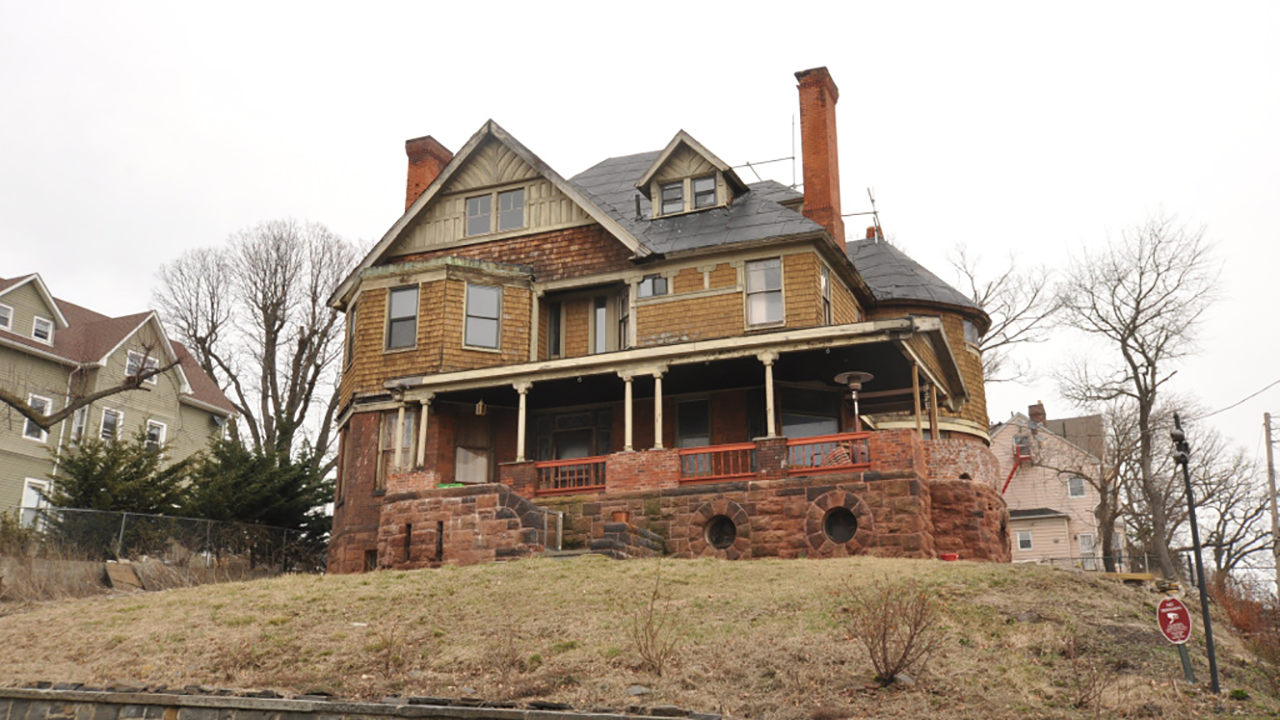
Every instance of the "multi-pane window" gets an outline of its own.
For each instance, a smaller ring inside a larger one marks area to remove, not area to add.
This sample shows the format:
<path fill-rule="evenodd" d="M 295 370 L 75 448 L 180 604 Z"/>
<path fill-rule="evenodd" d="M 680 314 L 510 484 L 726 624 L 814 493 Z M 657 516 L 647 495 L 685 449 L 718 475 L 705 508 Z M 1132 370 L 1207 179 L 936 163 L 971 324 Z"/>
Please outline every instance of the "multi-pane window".
<path fill-rule="evenodd" d="M 501 287 L 468 284 L 466 298 L 465 345 L 474 347 L 499 348 L 499 336 L 501 304 Z"/>
<path fill-rule="evenodd" d="M 382 413 L 380 433 L 378 466 L 374 485 L 378 489 L 385 489 L 387 477 L 398 469 L 395 462 L 396 448 L 396 431 L 400 416 L 400 410 L 390 410 Z M 400 438 L 401 467 L 413 464 L 415 414 L 405 411 L 403 418 L 403 426 Z"/>
<path fill-rule="evenodd" d="M 157 452 L 161 450 L 166 439 L 167 428 L 164 423 L 148 420 L 146 426 L 146 446 L 149 451 Z"/>
<path fill-rule="evenodd" d="M 1032 531 L 1022 530 L 1017 532 L 1018 550 L 1031 550 L 1033 546 L 1032 543 Z"/>
<path fill-rule="evenodd" d="M 466 236 L 484 235 L 491 232 L 492 195 L 482 195 L 466 199 Z"/>
<path fill-rule="evenodd" d="M 418 286 L 407 286 L 392 289 L 390 293 L 388 314 L 387 349 L 406 348 L 413 347 L 416 343 L 417 328 Z"/>
<path fill-rule="evenodd" d="M 716 184 L 715 175 L 692 179 L 693 208 L 696 209 L 711 207 L 716 204 Z"/>
<path fill-rule="evenodd" d="M 52 344 L 53 340 L 53 324 L 50 320 L 40 317 L 35 317 L 33 323 L 32 337 L 44 343 Z"/>
<path fill-rule="evenodd" d="M 683 181 L 664 184 L 660 185 L 661 204 L 661 214 L 665 215 L 682 212 L 684 209 L 684 188 Z"/>
<path fill-rule="evenodd" d="M 1069 497 L 1076 498 L 1080 498 L 1085 497 L 1085 481 L 1083 477 L 1076 475 L 1068 476 L 1068 491 Z"/>
<path fill-rule="evenodd" d="M 524 210 L 525 206 L 525 192 L 523 188 L 498 193 L 498 225 L 497 229 L 499 232 L 521 228 L 525 226 Z"/>
<path fill-rule="evenodd" d="M 782 271 L 780 258 L 765 259 L 746 263 L 747 287 L 747 312 L 749 325 L 763 325 L 783 322 Z"/>
<path fill-rule="evenodd" d="M 830 270 L 824 264 L 821 268 L 820 277 L 822 304 L 822 314 L 823 324 L 831 324 L 833 320 L 832 315 L 831 285 Z"/>
<path fill-rule="evenodd" d="M 629 336 L 630 310 L 629 293 L 625 290 L 619 294 L 617 301 L 617 347 L 620 349 L 625 349 L 629 347 Z"/>
<path fill-rule="evenodd" d="M 562 304 L 558 302 L 551 302 L 548 307 L 548 357 L 557 358 L 563 356 L 564 334 L 562 311 Z"/>
<path fill-rule="evenodd" d="M 657 274 L 645 275 L 638 285 L 637 294 L 639 298 L 645 298 L 666 295 L 668 291 L 668 283 L 667 278 Z"/>
<path fill-rule="evenodd" d="M 126 377 L 134 377 L 140 374 L 144 371 L 153 371 L 158 368 L 158 359 L 147 354 L 132 351 L 127 352 L 126 371 Z M 157 375 L 152 375 L 144 381 L 153 384 L 157 383 Z"/>
<path fill-rule="evenodd" d="M 11 307 L 4 305 L 0 305 L 0 329 L 11 330 L 12 328 L 13 309 Z"/>
<path fill-rule="evenodd" d="M 28 418 L 25 422 L 23 437 L 41 442 L 47 441 L 47 432 Z M 46 415 L 52 410 L 52 401 L 48 398 L 33 395 L 29 395 L 28 402 L 32 409 L 42 415 Z"/>
<path fill-rule="evenodd" d="M 349 366 L 354 357 L 355 342 L 356 320 L 357 310 L 355 304 L 348 308 L 347 314 L 345 356 L 345 365 Z"/>
<path fill-rule="evenodd" d="M 123 419 L 123 413 L 119 411 L 111 409 L 104 409 L 103 412 L 100 430 L 100 439 L 107 441 L 114 441 L 119 435 Z"/>

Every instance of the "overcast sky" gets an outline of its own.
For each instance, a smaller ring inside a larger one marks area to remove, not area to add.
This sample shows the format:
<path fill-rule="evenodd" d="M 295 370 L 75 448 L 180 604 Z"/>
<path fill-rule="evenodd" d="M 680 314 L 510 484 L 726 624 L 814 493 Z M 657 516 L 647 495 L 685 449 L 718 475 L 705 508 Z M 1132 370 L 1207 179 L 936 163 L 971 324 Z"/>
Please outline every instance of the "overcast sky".
<path fill-rule="evenodd" d="M 730 164 L 789 157 L 797 105 L 793 72 L 825 64 L 841 89 L 838 116 L 844 212 L 867 210 L 866 188 L 873 186 L 886 233 L 917 260 L 950 281 L 947 254 L 961 242 L 994 265 L 1016 251 L 1022 263 L 1058 266 L 1157 212 L 1177 215 L 1216 243 L 1223 294 L 1201 331 L 1202 355 L 1182 366 L 1173 386 L 1216 410 L 1280 378 L 1273 305 L 1280 224 L 1280 3 L 649 3 L 164 3 L 0 0 L 0 277 L 39 271 L 56 295 L 113 315 L 148 307 L 157 267 L 191 248 L 220 244 L 232 231 L 283 216 L 318 221 L 366 246 L 381 236 L 404 208 L 405 139 L 430 134 L 454 151 L 492 117 L 563 175 L 570 176 L 606 157 L 659 149 L 682 127 Z M 993 421 L 1043 399 L 1051 417 L 1073 414 L 1047 376 L 1025 385 L 995 385 L 988 391 Z M 1279 386 L 1213 420 L 1237 442 L 1260 454 L 1262 411 L 1280 409 Z M 1046 371 L 1080 345 L 1061 332 L 1031 356 Z M 762 175 L 791 183 L 791 163 L 770 164 Z M 858 237 L 865 219 L 850 218 L 850 236 Z"/>

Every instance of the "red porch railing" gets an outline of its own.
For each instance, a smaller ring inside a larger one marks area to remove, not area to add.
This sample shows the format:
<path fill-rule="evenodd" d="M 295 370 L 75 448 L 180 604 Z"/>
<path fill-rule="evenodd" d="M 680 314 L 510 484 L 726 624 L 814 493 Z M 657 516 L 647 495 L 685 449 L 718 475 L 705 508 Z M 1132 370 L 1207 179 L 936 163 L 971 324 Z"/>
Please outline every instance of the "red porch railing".
<path fill-rule="evenodd" d="M 868 468 L 870 464 L 870 455 L 868 443 L 869 431 L 859 433 L 847 433 L 788 440 L 788 474 L 792 475 Z"/>
<path fill-rule="evenodd" d="M 606 458 L 602 456 L 565 460 L 535 462 L 538 481 L 536 494 L 542 495 L 600 491 L 605 489 L 606 481 Z"/>
<path fill-rule="evenodd" d="M 680 449 L 681 473 L 681 483 L 691 483 L 717 481 L 750 477 L 755 475 L 757 470 L 757 460 L 756 445 L 752 443 L 733 444 Z"/>

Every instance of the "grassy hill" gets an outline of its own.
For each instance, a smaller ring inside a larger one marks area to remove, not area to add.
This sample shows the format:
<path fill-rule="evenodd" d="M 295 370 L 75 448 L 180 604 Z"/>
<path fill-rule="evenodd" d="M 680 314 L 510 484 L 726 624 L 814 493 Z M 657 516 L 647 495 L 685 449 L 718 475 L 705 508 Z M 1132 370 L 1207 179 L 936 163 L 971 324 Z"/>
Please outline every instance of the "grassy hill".
<path fill-rule="evenodd" d="M 115 595 L 0 610 L 0 678 L 9 685 L 37 681 L 273 689 L 289 694 L 323 691 L 352 698 L 379 698 L 391 694 L 558 700 L 582 708 L 672 704 L 693 710 L 750 718 L 996 718 L 1197 717 L 1223 713 L 1239 717 L 1280 717 L 1270 679 L 1223 623 L 1215 624 L 1224 694 L 1217 699 L 1184 684 L 1176 651 L 1157 634 L 1153 617 L 1158 594 L 1094 577 L 1028 566 L 871 559 L 804 561 L 615 561 L 588 556 L 413 572 L 384 572 L 354 576 L 301 576 L 143 594 Z M 942 606 L 943 643 L 924 668 L 909 670 L 910 682 L 879 688 L 864 651 L 850 640 L 844 617 L 851 589 L 903 580 L 916 579 Z M 669 600 L 658 602 L 652 619 L 670 621 L 676 648 L 661 677 L 644 668 L 631 631 L 656 585 Z M 1207 686 L 1208 672 L 1197 626 L 1192 647 L 1198 678 Z M 1100 705 L 1087 700 L 1100 689 Z M 633 696 L 636 684 L 651 692 Z"/>

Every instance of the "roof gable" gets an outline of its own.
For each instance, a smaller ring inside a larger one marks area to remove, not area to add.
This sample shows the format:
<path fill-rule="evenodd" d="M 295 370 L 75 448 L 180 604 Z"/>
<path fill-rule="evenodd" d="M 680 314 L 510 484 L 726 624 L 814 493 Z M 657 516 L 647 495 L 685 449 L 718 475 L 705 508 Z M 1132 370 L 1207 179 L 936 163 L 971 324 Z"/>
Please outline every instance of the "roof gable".
<path fill-rule="evenodd" d="M 35 291 L 44 307 L 45 313 L 37 313 L 51 315 L 58 328 L 65 328 L 70 324 L 61 310 L 57 301 L 52 295 L 38 273 L 33 273 L 26 276 L 5 281 L 0 281 L 0 298 L 13 294 L 20 288 L 30 287 Z"/>
<path fill-rule="evenodd" d="M 570 183 L 492 120 L 488 120 L 465 144 L 435 179 L 348 276 L 330 298 L 330 304 L 339 307 L 348 302 L 357 287 L 360 274 L 383 258 L 403 253 L 417 243 L 424 243 L 431 235 L 412 235 L 422 222 L 431 220 L 429 208 L 452 197 L 454 206 L 433 220 L 439 222 L 456 222 L 459 207 L 465 207 L 465 198 L 457 194 L 510 182 L 540 178 L 573 207 L 561 209 L 580 213 L 581 221 L 595 221 L 639 258 L 652 253 L 631 232 L 598 206 L 574 184 Z M 456 231 L 447 241 L 429 243 L 432 250 L 466 245 L 506 237 L 502 234 L 468 238 Z"/>
<path fill-rule="evenodd" d="M 721 173 L 735 196 L 747 191 L 747 187 L 731 167 L 682 129 L 673 138 L 636 182 L 635 187 L 648 198 L 652 199 L 651 189 L 654 179 L 662 180 L 670 178 L 690 177 L 716 171 Z"/>

